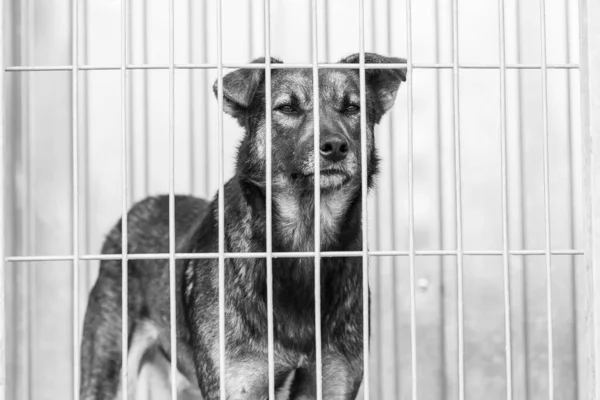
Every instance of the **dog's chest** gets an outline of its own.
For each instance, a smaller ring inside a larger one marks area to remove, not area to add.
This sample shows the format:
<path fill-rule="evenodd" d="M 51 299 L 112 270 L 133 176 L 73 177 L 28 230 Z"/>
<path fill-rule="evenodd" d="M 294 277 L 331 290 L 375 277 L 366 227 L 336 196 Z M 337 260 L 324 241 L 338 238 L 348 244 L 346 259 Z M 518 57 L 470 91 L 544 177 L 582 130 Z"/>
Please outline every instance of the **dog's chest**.
<path fill-rule="evenodd" d="M 273 266 L 274 278 L 274 305 L 276 336 L 284 347 L 296 348 L 308 351 L 313 348 L 314 342 L 315 306 L 315 278 L 314 257 L 299 259 L 277 259 Z M 333 332 L 340 333 L 338 327 L 343 326 L 354 329 L 362 315 L 361 304 L 362 298 L 361 273 L 362 269 L 349 258 L 328 258 L 321 259 L 320 272 L 320 305 L 322 321 L 327 322 L 322 332 L 324 340 L 330 340 Z"/>
<path fill-rule="evenodd" d="M 276 219 L 274 226 L 279 240 L 283 245 L 285 251 L 313 251 L 315 240 L 315 210 L 313 198 L 305 199 L 284 193 L 274 196 L 275 213 Z M 340 234 L 340 229 L 349 205 L 351 194 L 341 190 L 334 195 L 322 195 L 320 203 L 320 241 L 322 248 L 336 243 Z"/>

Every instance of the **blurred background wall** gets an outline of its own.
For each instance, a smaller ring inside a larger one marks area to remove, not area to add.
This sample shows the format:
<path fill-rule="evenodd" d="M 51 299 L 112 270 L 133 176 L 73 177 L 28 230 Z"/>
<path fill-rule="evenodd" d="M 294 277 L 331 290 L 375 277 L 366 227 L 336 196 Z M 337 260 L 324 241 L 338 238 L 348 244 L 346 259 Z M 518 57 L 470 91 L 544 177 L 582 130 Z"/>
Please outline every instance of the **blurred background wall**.
<path fill-rule="evenodd" d="M 461 69 L 460 74 L 460 104 L 454 104 L 452 69 L 415 69 L 412 77 L 414 110 L 414 191 L 415 249 L 420 250 L 456 250 L 456 219 L 454 159 L 454 107 L 460 107 L 463 237 L 464 250 L 502 251 L 500 76 L 498 69 Z M 65 255 L 72 252 L 71 72 L 13 72 L 7 75 L 7 227 L 9 255 Z M 84 316 L 87 292 L 96 278 L 98 261 L 81 261 L 80 298 L 73 299 L 71 264 L 67 261 L 7 264 L 8 399 L 70 399 L 72 387 L 73 303 Z M 120 71 L 80 71 L 79 116 L 80 249 L 83 254 L 99 254 L 103 236 L 121 215 Z M 539 68 L 507 70 L 508 218 L 510 250 L 544 250 L 544 228 L 542 76 Z M 457 268 L 455 256 L 416 256 L 417 385 L 420 399 L 457 399 Z M 505 399 L 506 393 L 502 256 L 464 257 L 465 379 L 467 398 Z M 552 69 L 548 71 L 551 240 L 553 250 L 576 249 L 581 245 L 581 185 L 578 69 Z M 381 399 L 410 398 L 411 376 L 409 271 L 407 257 L 371 257 L 372 318 L 371 367 L 372 398 Z M 210 88 L 217 77 L 214 70 L 176 70 L 176 192 L 212 198 L 217 188 L 217 103 Z M 548 360 L 545 256 L 510 255 L 514 399 L 545 399 L 548 395 Z M 168 70 L 133 70 L 129 72 L 130 202 L 168 191 Z M 383 162 L 377 188 L 369 198 L 371 250 L 408 250 L 407 90 L 402 86 L 395 106 L 382 122 L 376 136 Z M 71 6 L 68 0 L 7 0 L 7 65 L 68 65 L 71 60 Z M 578 346 L 582 300 L 575 273 L 581 256 L 555 255 L 551 258 L 553 274 L 554 386 L 557 399 L 580 399 L 578 366 L 585 359 Z M 216 1 L 180 0 L 175 2 L 175 63 L 216 63 Z M 80 5 L 80 64 L 115 65 L 120 63 L 120 1 L 81 0 Z M 494 0 L 458 0 L 460 64 L 499 65 L 498 3 Z M 412 1 L 412 63 L 452 63 L 452 4 L 450 0 Z M 262 1 L 223 0 L 223 62 L 241 64 L 264 54 L 264 17 Z M 168 64 L 168 1 L 130 0 L 130 64 Z M 312 62 L 310 1 L 272 1 L 272 54 L 287 63 Z M 329 0 L 319 2 L 319 61 L 333 62 L 359 50 L 358 1 Z M 366 0 L 366 50 L 407 58 L 405 0 Z M 507 64 L 541 64 L 539 8 L 536 1 L 505 0 Z M 578 13 L 576 0 L 546 0 L 547 52 L 549 64 L 578 64 Z M 225 117 L 226 179 L 232 175 L 235 148 L 242 131 L 231 118 Z"/>

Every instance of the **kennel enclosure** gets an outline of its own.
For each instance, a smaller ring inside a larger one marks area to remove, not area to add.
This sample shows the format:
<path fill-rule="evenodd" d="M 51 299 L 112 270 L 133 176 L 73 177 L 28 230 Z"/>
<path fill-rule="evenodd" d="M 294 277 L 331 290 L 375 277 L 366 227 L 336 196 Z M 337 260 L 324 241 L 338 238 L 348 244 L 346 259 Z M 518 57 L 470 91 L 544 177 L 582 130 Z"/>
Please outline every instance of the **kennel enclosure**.
<path fill-rule="evenodd" d="M 600 67 L 599 3 L 592 1 L 546 1 L 304 2 L 295 4 L 223 1 L 189 2 L 74 2 L 3 1 L 2 138 L 2 279 L 0 347 L 4 360 L 0 380 L 5 398 L 52 398 L 70 392 L 77 398 L 80 324 L 88 290 L 94 279 L 103 235 L 125 210 L 147 194 L 185 192 L 211 198 L 232 170 L 231 159 L 240 131 L 231 120 L 222 117 L 211 84 L 229 70 L 270 53 L 297 67 L 326 68 L 343 56 L 363 50 L 407 58 L 408 80 L 400 89 L 396 107 L 376 133 L 383 162 L 379 185 L 368 200 L 369 250 L 358 256 L 370 259 L 370 283 L 373 292 L 371 350 L 367 390 L 372 398 L 476 398 L 485 392 L 492 398 L 600 398 L 597 372 L 600 367 L 600 277 L 600 180 L 599 139 L 600 81 L 593 72 Z M 176 254 L 160 255 L 173 264 Z M 57 376 L 44 374 L 52 367 Z M 555 287 L 544 284 L 551 277 Z"/>

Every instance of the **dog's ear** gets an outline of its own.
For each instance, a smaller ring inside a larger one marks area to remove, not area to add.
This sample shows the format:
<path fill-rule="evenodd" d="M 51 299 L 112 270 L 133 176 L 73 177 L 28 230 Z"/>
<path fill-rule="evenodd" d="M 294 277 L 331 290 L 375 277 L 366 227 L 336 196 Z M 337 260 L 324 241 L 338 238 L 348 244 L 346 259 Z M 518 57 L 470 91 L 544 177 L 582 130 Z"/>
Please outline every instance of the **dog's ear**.
<path fill-rule="evenodd" d="M 366 83 L 373 91 L 376 97 L 375 102 L 380 108 L 381 115 L 388 111 L 394 104 L 397 92 L 401 82 L 406 81 L 406 67 L 391 69 L 365 69 L 365 77 Z M 391 57 L 387 57 L 372 53 L 365 53 L 365 63 L 370 64 L 399 64 L 406 63 L 406 59 Z M 340 63 L 354 63 L 358 64 L 361 56 L 357 53 L 347 57 L 340 61 Z"/>
<path fill-rule="evenodd" d="M 223 77 L 223 101 L 224 111 L 240 121 L 248 108 L 252 103 L 252 101 L 260 84 L 264 82 L 265 76 L 264 68 L 254 69 L 247 68 L 234 71 L 228 74 Z M 214 96 L 218 96 L 218 80 L 213 85 Z M 258 58 L 251 63 L 264 63 L 266 58 Z M 271 57 L 271 63 L 283 63 Z"/>

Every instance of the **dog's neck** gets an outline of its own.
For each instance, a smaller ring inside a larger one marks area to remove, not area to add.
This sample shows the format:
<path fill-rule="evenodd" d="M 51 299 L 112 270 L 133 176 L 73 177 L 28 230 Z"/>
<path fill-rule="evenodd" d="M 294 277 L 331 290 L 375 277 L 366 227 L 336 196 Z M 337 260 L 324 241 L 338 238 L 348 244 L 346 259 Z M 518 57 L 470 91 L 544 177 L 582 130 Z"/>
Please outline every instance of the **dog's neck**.
<path fill-rule="evenodd" d="M 296 252 L 313 251 L 315 242 L 315 224 L 314 195 L 312 191 L 302 191 L 290 189 L 280 189 L 274 185 L 272 195 L 272 217 L 273 251 L 291 251 Z M 333 250 L 337 251 L 350 250 L 357 250 L 356 245 L 360 244 L 361 230 L 361 200 L 360 189 L 348 186 L 332 191 L 322 191 L 320 198 L 320 242 L 322 251 Z M 235 251 L 250 251 L 263 248 L 266 228 L 266 199 L 263 188 L 241 178 L 239 182 L 244 199 L 238 214 L 240 219 L 236 225 L 236 229 L 229 234 L 230 241 L 229 246 L 235 247 Z"/>
<path fill-rule="evenodd" d="M 273 192 L 273 208 L 274 214 L 273 225 L 274 233 L 285 251 L 313 251 L 315 242 L 315 207 L 314 194 L 310 192 L 280 191 Z M 361 207 L 353 207 L 357 201 L 357 189 L 348 187 L 343 187 L 335 191 L 321 193 L 320 200 L 320 236 L 321 250 L 333 248 L 340 249 L 348 246 L 342 238 L 342 227 L 348 223 L 351 218 L 349 214 Z M 354 224 L 353 228 L 360 234 L 360 224 Z"/>

